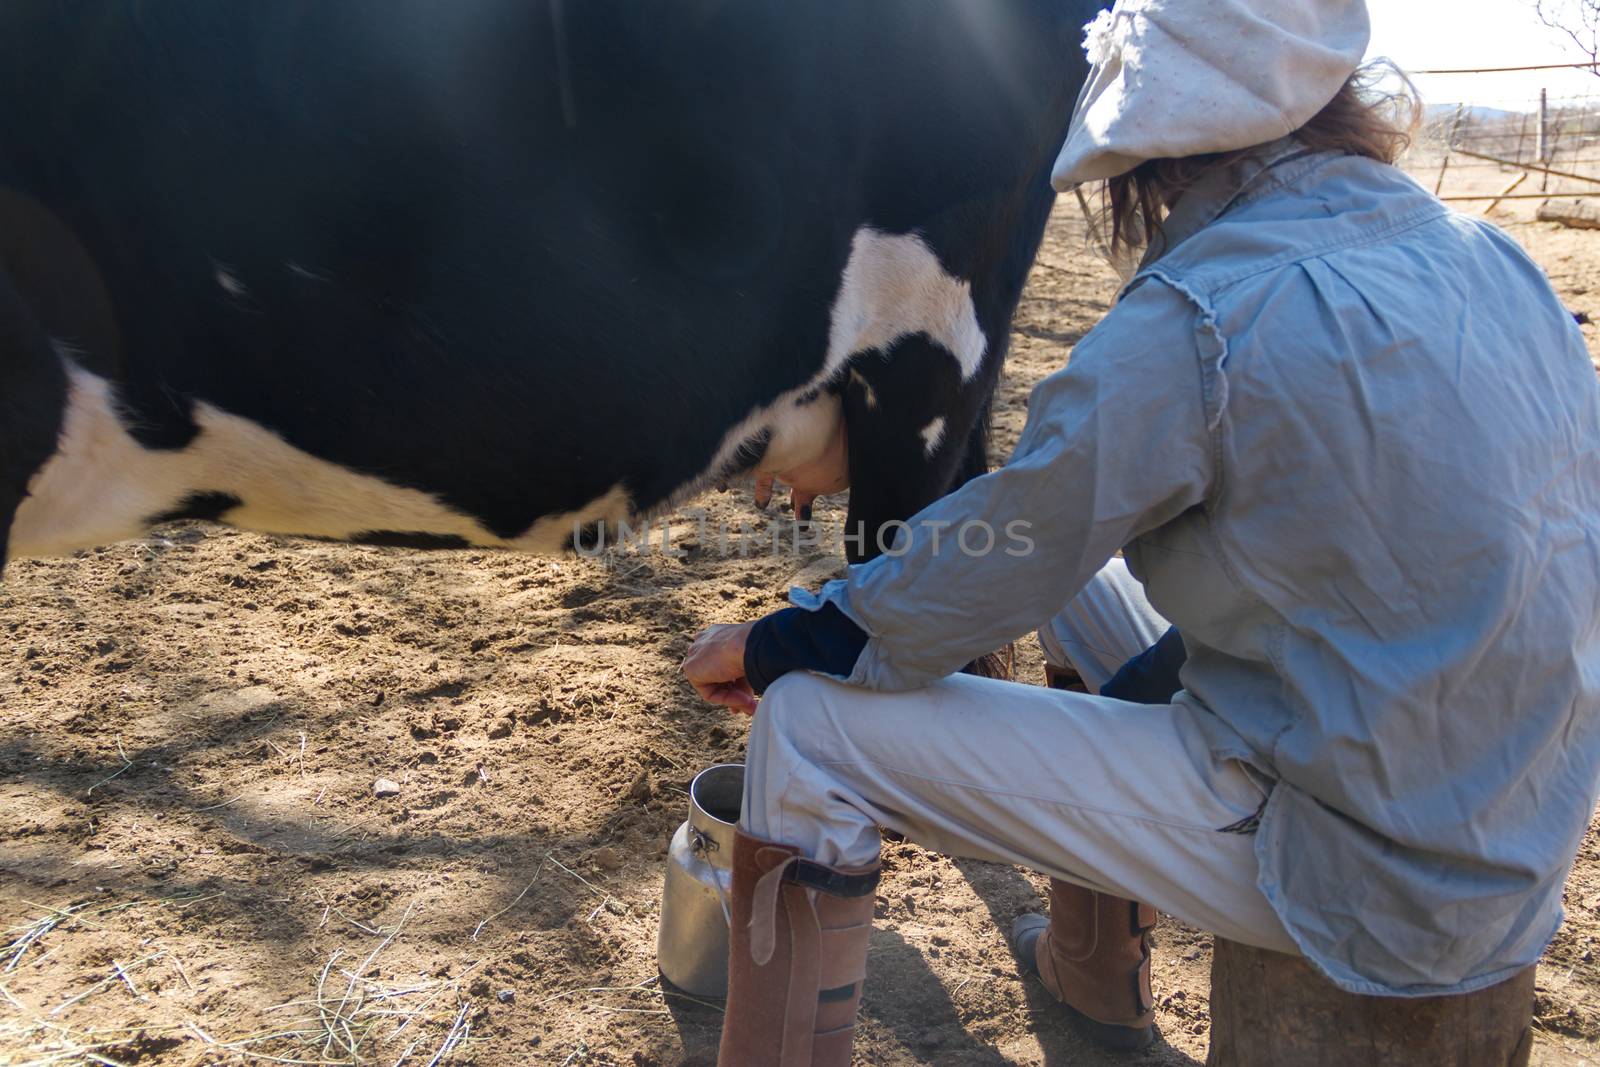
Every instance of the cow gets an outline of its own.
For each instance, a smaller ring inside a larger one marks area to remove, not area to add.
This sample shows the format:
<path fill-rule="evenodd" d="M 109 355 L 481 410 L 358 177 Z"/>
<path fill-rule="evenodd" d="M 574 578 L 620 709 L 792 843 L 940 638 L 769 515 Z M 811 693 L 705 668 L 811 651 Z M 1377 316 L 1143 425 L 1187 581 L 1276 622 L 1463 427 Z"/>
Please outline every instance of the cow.
<path fill-rule="evenodd" d="M 0 557 L 51 554 L 128 538 L 169 519 L 203 518 L 261 531 L 366 542 L 564 551 L 611 527 L 661 512 L 728 478 L 807 468 L 846 441 L 852 562 L 878 554 L 882 530 L 986 469 L 987 414 L 1014 312 L 1053 202 L 1048 175 L 1087 71 L 1078 36 L 1099 5 L 1087 0 L 277 0 L 61 0 L 0 6 Z"/>

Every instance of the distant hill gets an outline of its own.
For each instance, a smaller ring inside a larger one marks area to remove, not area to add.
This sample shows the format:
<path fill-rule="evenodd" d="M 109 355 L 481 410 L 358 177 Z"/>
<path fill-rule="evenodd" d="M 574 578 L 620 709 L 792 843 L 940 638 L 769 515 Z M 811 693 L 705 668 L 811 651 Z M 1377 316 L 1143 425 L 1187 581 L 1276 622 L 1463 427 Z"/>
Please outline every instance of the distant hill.
<path fill-rule="evenodd" d="M 1463 121 L 1478 124 L 1496 121 L 1520 120 L 1525 112 L 1475 106 L 1466 108 Z M 1428 105 L 1424 112 L 1424 121 L 1429 124 L 1452 120 L 1460 104 L 1451 103 Z"/>

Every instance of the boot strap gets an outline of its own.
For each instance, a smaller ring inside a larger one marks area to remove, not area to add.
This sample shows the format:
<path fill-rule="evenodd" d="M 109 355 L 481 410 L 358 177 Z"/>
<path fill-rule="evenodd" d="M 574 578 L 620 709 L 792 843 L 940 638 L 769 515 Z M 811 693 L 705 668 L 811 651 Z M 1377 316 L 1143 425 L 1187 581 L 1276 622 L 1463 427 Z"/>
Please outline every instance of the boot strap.
<path fill-rule="evenodd" d="M 783 885 L 789 884 L 839 897 L 854 898 L 874 893 L 881 874 L 876 868 L 861 874 L 838 870 L 794 854 L 789 854 L 784 860 L 763 874 L 757 882 L 752 899 L 750 952 L 752 959 L 759 967 L 770 962 L 775 950 L 775 922 L 779 891 Z"/>
<path fill-rule="evenodd" d="M 863 923 L 838 927 L 819 927 L 819 945 L 822 962 L 819 975 L 821 992 L 843 998 L 843 990 L 850 990 L 866 978 L 866 951 L 871 929 L 870 920 Z"/>
<path fill-rule="evenodd" d="M 780 906 L 786 908 L 790 938 L 786 1004 L 781 1028 L 778 1067 L 809 1067 L 812 1061 L 815 1017 L 817 1010 L 815 991 L 820 978 L 821 960 L 819 931 L 814 910 L 801 892 L 781 892 L 782 878 L 773 879 L 770 872 L 758 882 L 751 925 L 753 957 L 759 966 L 771 960 L 775 909 Z M 764 924 L 768 943 L 766 960 L 756 955 L 754 942 Z M 763 903 L 763 887 L 771 879 L 770 904 Z"/>

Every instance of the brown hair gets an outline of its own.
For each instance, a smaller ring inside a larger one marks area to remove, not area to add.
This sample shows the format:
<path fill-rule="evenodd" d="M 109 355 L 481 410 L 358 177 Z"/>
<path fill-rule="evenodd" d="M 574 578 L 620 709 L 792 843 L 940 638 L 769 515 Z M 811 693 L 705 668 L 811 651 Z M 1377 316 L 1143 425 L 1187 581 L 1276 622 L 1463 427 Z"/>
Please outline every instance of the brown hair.
<path fill-rule="evenodd" d="M 1422 111 L 1409 81 L 1391 64 L 1382 61 L 1362 68 L 1347 81 L 1331 102 L 1292 135 L 1311 150 L 1342 152 L 1392 164 L 1407 149 Z M 1129 172 L 1105 183 L 1103 211 L 1114 255 L 1139 246 L 1159 234 L 1169 206 L 1207 171 L 1234 163 L 1252 150 L 1148 160 Z M 1402 83 L 1399 89 L 1385 90 L 1378 83 L 1397 75 Z"/>

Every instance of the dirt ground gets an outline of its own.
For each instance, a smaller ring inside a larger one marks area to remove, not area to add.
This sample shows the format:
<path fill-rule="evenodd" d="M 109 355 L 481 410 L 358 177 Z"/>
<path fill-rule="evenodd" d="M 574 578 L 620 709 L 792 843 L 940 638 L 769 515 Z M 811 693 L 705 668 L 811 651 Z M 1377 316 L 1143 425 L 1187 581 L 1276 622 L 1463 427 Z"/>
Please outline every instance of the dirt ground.
<path fill-rule="evenodd" d="M 756 514 L 746 488 L 698 502 L 710 523 L 749 524 L 751 556 L 725 555 L 688 511 L 674 518 L 673 546 L 683 552 L 549 560 L 473 551 L 428 553 L 300 542 L 189 524 L 66 560 L 14 562 L 0 595 L 0 1064 L 711 1064 L 721 1009 L 662 989 L 653 944 L 666 844 L 685 813 L 687 780 L 704 765 L 741 759 L 747 722 L 700 703 L 674 670 L 697 629 L 775 609 L 789 583 L 813 586 L 842 569 L 840 557 L 821 547 L 772 555 L 769 537 L 794 535 L 788 513 Z M 1154 964 L 1162 1041 L 1143 1057 L 1105 1057 L 1079 1042 L 1036 982 L 1020 979 L 999 930 L 1041 902 L 1041 880 L 1007 867 L 947 860 L 902 843 L 887 847 L 857 1057 L 869 1064 L 1196 1064 L 1207 1044 L 1209 938 L 1165 920 Z M 997 406 L 998 455 L 1007 455 L 1024 420 L 1026 395 L 1106 310 L 1113 279 L 1083 248 L 1081 226 L 1064 206 L 1030 282 Z M 1568 919 L 1540 970 L 1536 1064 L 1600 1063 L 1600 838 L 1591 832 L 1567 889 Z M 1572 308 L 1600 315 L 1600 237 L 1530 222 L 1531 210 L 1500 217 L 1548 270 Z M 1040 662 L 1031 642 L 1019 647 L 1019 676 L 1037 682 Z M 396 784 L 397 795 L 375 796 L 378 778 Z M 841 519 L 837 507 L 818 507 L 824 524 Z"/>

